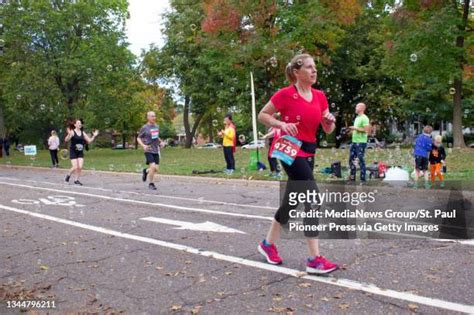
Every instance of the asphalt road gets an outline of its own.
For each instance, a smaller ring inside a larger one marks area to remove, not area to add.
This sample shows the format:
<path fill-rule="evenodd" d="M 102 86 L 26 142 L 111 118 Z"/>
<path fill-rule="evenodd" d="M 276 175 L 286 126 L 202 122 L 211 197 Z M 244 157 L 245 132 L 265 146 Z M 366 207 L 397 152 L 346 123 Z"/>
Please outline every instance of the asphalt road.
<path fill-rule="evenodd" d="M 309 276 L 303 273 L 306 250 L 304 239 L 287 239 L 278 244 L 285 264 L 276 267 L 266 264 L 255 248 L 264 236 L 278 203 L 279 192 L 277 183 L 164 176 L 158 176 L 156 193 L 148 190 L 138 174 L 121 174 L 102 172 L 86 172 L 82 180 L 84 187 L 63 183 L 64 171 L 60 170 L 0 167 L 0 282 L 0 314 L 18 314 L 21 310 L 9 308 L 5 301 L 25 297 L 30 300 L 55 300 L 56 308 L 51 312 L 123 312 L 128 314 L 189 313 L 216 314 L 269 313 L 322 314 L 401 314 L 414 312 L 431 314 L 474 313 L 474 242 L 444 242 L 423 239 L 407 240 L 386 239 L 356 240 L 321 240 L 322 254 L 341 264 L 343 268 L 326 277 Z M 408 203 L 416 194 L 403 192 Z M 48 310 L 35 310 L 44 314 Z"/>

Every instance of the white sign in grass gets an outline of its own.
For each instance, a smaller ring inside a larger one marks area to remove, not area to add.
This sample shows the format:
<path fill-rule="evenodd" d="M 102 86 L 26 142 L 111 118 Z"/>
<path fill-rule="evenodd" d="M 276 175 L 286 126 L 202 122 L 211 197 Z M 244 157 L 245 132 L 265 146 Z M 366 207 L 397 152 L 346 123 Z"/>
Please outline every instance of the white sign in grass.
<path fill-rule="evenodd" d="M 36 156 L 37 154 L 37 149 L 36 145 L 27 145 L 29 146 L 24 146 L 24 154 L 27 156 Z"/>

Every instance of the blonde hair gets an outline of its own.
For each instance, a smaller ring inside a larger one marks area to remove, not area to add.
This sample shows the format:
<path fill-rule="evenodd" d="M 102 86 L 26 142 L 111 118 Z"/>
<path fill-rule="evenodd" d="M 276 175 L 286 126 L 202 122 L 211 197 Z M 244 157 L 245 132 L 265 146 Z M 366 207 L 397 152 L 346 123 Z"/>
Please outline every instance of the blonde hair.
<path fill-rule="evenodd" d="M 52 136 L 56 136 L 57 134 L 55 130 L 52 130 L 51 133 Z"/>
<path fill-rule="evenodd" d="M 438 142 L 442 142 L 442 136 L 440 135 L 436 135 L 434 138 L 435 141 Z"/>
<path fill-rule="evenodd" d="M 434 130 L 433 129 L 430 125 L 426 125 L 423 129 L 423 132 L 427 134 L 432 134 L 430 133 Z"/>
<path fill-rule="evenodd" d="M 285 73 L 287 80 L 291 82 L 292 83 L 296 83 L 297 80 L 295 74 L 294 75 L 294 70 L 300 70 L 304 63 L 304 60 L 309 58 L 313 58 L 311 55 L 307 54 L 298 54 L 291 59 L 290 63 L 286 66 Z"/>

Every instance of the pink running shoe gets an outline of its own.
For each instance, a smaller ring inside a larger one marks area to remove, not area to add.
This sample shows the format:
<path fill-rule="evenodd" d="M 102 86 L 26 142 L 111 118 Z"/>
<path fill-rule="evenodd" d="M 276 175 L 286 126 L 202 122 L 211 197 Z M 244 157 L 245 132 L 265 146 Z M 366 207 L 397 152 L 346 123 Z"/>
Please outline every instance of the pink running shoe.
<path fill-rule="evenodd" d="M 334 271 L 338 269 L 339 267 L 338 265 L 333 263 L 328 260 L 323 256 L 320 256 L 313 259 L 314 260 L 309 259 L 308 258 L 306 266 L 306 271 L 307 273 L 318 274 L 326 274 Z"/>
<path fill-rule="evenodd" d="M 278 265 L 282 263 L 282 260 L 279 255 L 276 246 L 273 244 L 269 245 L 271 246 L 267 246 L 262 242 L 258 245 L 257 249 L 266 259 L 269 264 Z"/>

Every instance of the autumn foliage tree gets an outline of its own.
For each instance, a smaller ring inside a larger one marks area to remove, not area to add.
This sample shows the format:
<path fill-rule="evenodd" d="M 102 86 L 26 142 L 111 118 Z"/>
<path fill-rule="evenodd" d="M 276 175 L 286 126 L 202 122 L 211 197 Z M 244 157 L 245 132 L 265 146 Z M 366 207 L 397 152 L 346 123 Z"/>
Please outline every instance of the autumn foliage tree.
<path fill-rule="evenodd" d="M 165 80 L 176 85 L 175 91 L 184 101 L 184 123 L 189 147 L 201 122 L 206 128 L 206 133 L 212 134 L 212 121 L 220 119 L 221 113 L 232 110 L 241 130 L 250 130 L 250 106 L 249 71 L 254 74 L 258 108 L 263 106 L 275 91 L 287 84 L 284 75 L 285 66 L 294 54 L 305 52 L 315 56 L 318 68 L 318 88 L 324 90 L 331 104 L 331 110 L 338 113 L 339 125 L 352 122 L 354 103 L 361 101 L 369 103 L 371 116 L 382 124 L 395 123 L 412 119 L 419 112 L 423 102 L 437 110 L 423 116 L 427 122 L 434 120 L 448 120 L 447 100 L 452 96 L 454 104 L 453 119 L 456 147 L 461 143 L 461 108 L 470 108 L 469 49 L 473 46 L 469 36 L 470 22 L 462 9 L 468 1 L 443 1 L 439 0 L 413 1 L 377 0 L 370 1 L 348 0 L 317 0 L 295 1 L 273 0 L 220 0 L 190 1 L 171 1 L 172 10 L 165 16 L 166 43 L 161 49 L 153 48 L 145 57 L 148 73 L 152 73 L 153 80 Z M 418 62 L 410 62 L 410 55 L 417 50 Z M 459 81 L 464 78 L 464 93 L 460 94 Z M 450 81 L 455 91 L 454 97 L 448 93 Z M 188 118 L 192 113 L 194 119 L 191 126 Z M 465 39 L 461 48 L 461 37 Z"/>

